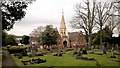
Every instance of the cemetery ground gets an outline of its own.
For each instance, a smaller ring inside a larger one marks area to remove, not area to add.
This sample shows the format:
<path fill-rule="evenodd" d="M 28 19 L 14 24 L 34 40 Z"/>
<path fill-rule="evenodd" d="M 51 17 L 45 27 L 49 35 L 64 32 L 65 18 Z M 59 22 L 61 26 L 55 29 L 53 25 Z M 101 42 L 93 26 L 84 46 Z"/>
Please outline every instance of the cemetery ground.
<path fill-rule="evenodd" d="M 85 57 L 82 59 L 76 59 L 76 56 L 72 54 L 76 51 L 72 48 L 66 48 L 69 50 L 65 52 L 64 49 L 62 55 L 63 56 L 56 56 L 54 55 L 58 53 L 58 51 L 53 49 L 52 52 L 46 50 L 46 49 L 38 51 L 38 52 L 35 53 L 38 54 L 46 52 L 47 53 L 42 56 L 37 56 L 37 55 L 33 57 L 31 57 L 28 55 L 31 55 L 31 52 L 27 52 L 27 54 L 28 56 L 22 56 L 22 58 L 19 58 L 14 55 L 16 54 L 9 54 L 13 57 L 12 58 L 16 64 L 16 65 L 21 67 L 22 68 L 23 66 L 27 67 L 25 66 L 43 66 L 47 67 L 52 66 L 52 67 L 57 66 L 96 66 L 94 67 L 100 66 L 98 67 L 107 66 L 119 66 L 120 60 L 119 62 L 120 53 L 120 51 L 119 53 L 116 49 L 115 52 L 114 50 L 116 58 L 111 58 L 109 57 L 113 54 L 111 52 L 107 52 L 107 56 L 106 54 L 102 54 L 102 50 L 96 49 L 94 49 L 94 54 L 91 54 L 91 50 L 86 51 L 89 53 L 87 54 L 82 54 L 82 57 Z M 22 61 L 28 62 L 36 59 L 37 60 L 38 58 L 42 60 L 45 60 L 45 62 L 35 63 L 29 63 L 23 64 Z"/>
<path fill-rule="evenodd" d="M 0 46 L 0 68 L 2 65 L 2 48 Z"/>

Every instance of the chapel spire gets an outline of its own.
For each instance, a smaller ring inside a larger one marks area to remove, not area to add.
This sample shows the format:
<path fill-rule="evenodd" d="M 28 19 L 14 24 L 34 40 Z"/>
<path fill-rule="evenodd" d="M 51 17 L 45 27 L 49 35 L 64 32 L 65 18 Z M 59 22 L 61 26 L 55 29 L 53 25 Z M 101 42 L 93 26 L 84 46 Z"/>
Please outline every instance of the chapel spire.
<path fill-rule="evenodd" d="M 62 16 L 60 26 L 60 28 L 62 28 L 66 29 L 64 16 L 64 12 L 62 10 Z"/>
<path fill-rule="evenodd" d="M 62 9 L 62 16 L 60 24 L 60 32 L 61 36 L 66 36 L 66 25 L 65 24 L 64 13 Z"/>

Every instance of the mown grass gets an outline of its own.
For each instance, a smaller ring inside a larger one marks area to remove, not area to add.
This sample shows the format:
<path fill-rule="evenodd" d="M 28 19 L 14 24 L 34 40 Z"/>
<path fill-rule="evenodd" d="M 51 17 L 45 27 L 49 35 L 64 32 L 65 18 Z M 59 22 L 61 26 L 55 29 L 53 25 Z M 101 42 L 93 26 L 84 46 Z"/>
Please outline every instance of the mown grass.
<path fill-rule="evenodd" d="M 35 58 L 39 58 L 48 60 L 47 61 L 47 62 L 39 64 L 30 64 L 26 66 L 95 66 L 95 62 L 93 60 L 91 64 L 91 61 L 78 60 L 74 58 L 69 55 L 65 54 L 61 57 L 59 57 L 53 56 L 49 54 L 44 56 L 38 57 L 33 57 Z M 33 58 L 24 57 L 24 58 L 19 60 L 16 58 L 14 58 L 14 59 L 18 66 L 24 65 L 22 63 L 21 65 L 21 60 L 29 60 Z"/>
<path fill-rule="evenodd" d="M 0 47 L 0 68 L 2 65 L 2 47 Z"/>
<path fill-rule="evenodd" d="M 34 58 L 37 58 L 46 59 L 46 62 L 45 63 L 35 64 L 29 64 L 25 66 L 96 66 L 96 61 L 89 61 L 77 59 L 72 55 L 73 51 L 69 52 L 65 53 L 67 54 L 62 54 L 64 55 L 60 57 L 54 56 L 53 57 L 51 52 L 51 54 L 47 54 L 43 56 L 29 57 L 24 57 L 21 59 L 19 59 L 13 56 L 13 53 L 12 56 L 15 62 L 18 66 L 24 66 L 21 62 L 21 60 L 30 60 Z M 118 66 L 118 62 L 112 61 L 111 60 L 111 59 L 114 60 L 118 60 L 119 55 L 118 57 L 116 54 L 117 58 L 110 58 L 110 56 L 113 54 L 111 52 L 107 52 L 107 55 L 101 55 L 93 54 L 89 54 L 83 55 L 83 57 L 94 58 L 98 61 L 101 66 Z M 95 53 L 101 53 L 103 52 L 99 52 L 95 51 Z"/>

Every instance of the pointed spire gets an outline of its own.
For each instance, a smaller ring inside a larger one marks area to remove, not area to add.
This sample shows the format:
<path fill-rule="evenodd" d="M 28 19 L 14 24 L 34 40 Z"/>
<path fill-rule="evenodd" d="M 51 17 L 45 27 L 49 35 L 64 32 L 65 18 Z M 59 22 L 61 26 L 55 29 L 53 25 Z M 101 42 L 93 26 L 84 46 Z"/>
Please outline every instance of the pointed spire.
<path fill-rule="evenodd" d="M 64 13 L 62 8 L 62 16 L 60 26 L 60 28 L 66 29 L 64 17 Z"/>
<path fill-rule="evenodd" d="M 60 28 L 59 29 L 61 37 L 65 37 L 66 35 L 66 27 L 64 17 L 64 13 L 62 8 L 62 16 L 60 24 Z"/>

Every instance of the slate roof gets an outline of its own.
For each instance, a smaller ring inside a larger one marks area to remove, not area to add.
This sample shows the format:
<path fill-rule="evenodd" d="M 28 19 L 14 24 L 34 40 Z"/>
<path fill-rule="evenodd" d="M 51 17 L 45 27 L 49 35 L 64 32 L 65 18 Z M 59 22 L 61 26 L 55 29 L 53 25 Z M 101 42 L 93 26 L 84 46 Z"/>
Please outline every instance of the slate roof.
<path fill-rule="evenodd" d="M 68 35 L 69 36 L 69 40 L 72 40 L 70 41 L 75 40 L 76 40 L 81 37 L 82 38 L 83 38 L 83 34 L 78 32 L 69 32 Z"/>

